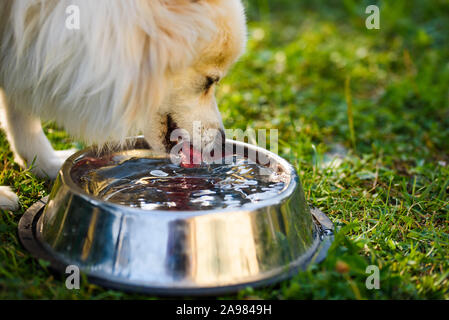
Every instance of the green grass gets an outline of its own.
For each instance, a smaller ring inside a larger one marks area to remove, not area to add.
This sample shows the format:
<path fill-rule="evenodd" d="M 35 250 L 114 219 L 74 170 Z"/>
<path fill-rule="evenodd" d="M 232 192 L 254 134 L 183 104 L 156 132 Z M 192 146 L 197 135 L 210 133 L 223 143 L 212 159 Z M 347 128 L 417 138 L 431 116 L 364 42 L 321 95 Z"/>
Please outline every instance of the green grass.
<path fill-rule="evenodd" d="M 310 204 L 327 213 L 338 229 L 335 241 L 325 261 L 276 286 L 257 290 L 247 289 L 233 296 L 239 298 L 310 299 L 328 298 L 333 299 L 449 299 L 449 61 L 449 2 L 444 0 L 434 1 L 375 1 L 381 6 L 381 30 L 367 30 L 364 23 L 366 6 L 373 2 L 348 0 L 316 1 L 278 0 L 253 0 L 249 2 L 250 39 L 247 52 L 217 90 L 226 128 L 279 129 L 279 153 L 295 165 L 300 175 Z M 49 273 L 45 262 L 33 260 L 17 241 L 17 224 L 23 212 L 34 202 L 50 192 L 51 184 L 36 177 L 13 162 L 5 137 L 0 134 L 0 185 L 11 185 L 20 196 L 21 210 L 15 213 L 5 212 L 0 213 L 0 298 L 55 298 L 94 299 L 149 298 L 115 291 L 107 291 L 84 280 L 79 291 L 67 291 L 62 280 Z M 367 265 L 376 265 L 381 269 L 380 290 L 368 290 L 365 286 Z M 53 126 L 47 126 L 48 135 L 57 148 L 69 148 L 73 143 L 64 133 Z M 340 162 L 328 163 L 334 150 L 346 151 Z"/>

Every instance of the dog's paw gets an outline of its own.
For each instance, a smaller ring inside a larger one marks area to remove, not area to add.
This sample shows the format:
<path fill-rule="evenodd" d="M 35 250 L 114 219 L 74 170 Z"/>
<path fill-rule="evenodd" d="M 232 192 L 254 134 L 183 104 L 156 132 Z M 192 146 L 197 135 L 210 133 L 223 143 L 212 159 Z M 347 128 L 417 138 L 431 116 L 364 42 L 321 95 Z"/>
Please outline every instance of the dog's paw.
<path fill-rule="evenodd" d="M 78 151 L 77 149 L 73 148 L 74 149 L 63 150 L 59 150 L 55 151 L 58 158 L 64 162 L 65 162 L 65 160 Z"/>
<path fill-rule="evenodd" d="M 1 186 L 0 187 L 0 209 L 3 210 L 7 210 L 14 211 L 18 209 L 19 207 L 19 201 L 18 197 L 15 193 L 11 191 L 9 187 Z"/>
<path fill-rule="evenodd" d="M 44 178 L 49 178 L 53 180 L 58 176 L 60 169 L 67 158 L 77 151 L 76 149 L 70 149 L 68 150 L 60 150 L 56 151 L 53 157 L 48 159 L 40 160 L 42 161 L 37 161 L 31 170 L 34 173 L 39 177 Z"/>

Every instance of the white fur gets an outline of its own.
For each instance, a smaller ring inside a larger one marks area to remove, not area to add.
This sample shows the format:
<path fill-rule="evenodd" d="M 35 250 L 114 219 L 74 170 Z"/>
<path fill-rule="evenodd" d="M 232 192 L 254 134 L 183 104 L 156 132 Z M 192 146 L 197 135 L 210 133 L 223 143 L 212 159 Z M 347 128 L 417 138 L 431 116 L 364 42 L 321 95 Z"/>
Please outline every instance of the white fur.
<path fill-rule="evenodd" d="M 13 211 L 18 209 L 19 205 L 18 203 L 19 199 L 15 193 L 11 191 L 9 187 L 1 186 L 0 187 L 0 209 L 3 210 L 9 210 Z"/>
<path fill-rule="evenodd" d="M 198 91 L 198 83 L 210 72 L 222 76 L 242 51 L 246 38 L 245 21 L 241 0 L 7 0 L 0 1 L 0 85 L 5 93 L 4 128 L 18 163 L 30 165 L 34 160 L 37 175 L 55 178 L 62 163 L 71 151 L 54 151 L 41 129 L 40 120 L 54 120 L 73 136 L 90 144 L 123 143 L 126 137 L 143 133 L 153 148 L 162 149 L 164 117 L 171 114 L 179 125 L 191 132 L 192 121 L 202 121 L 202 132 L 209 128 L 222 128 L 221 119 L 213 94 L 204 94 Z M 70 4 L 80 7 L 81 19 L 81 30 L 70 30 L 65 27 L 66 9 Z M 0 205 L 12 199 L 8 189 L 0 191 Z"/>

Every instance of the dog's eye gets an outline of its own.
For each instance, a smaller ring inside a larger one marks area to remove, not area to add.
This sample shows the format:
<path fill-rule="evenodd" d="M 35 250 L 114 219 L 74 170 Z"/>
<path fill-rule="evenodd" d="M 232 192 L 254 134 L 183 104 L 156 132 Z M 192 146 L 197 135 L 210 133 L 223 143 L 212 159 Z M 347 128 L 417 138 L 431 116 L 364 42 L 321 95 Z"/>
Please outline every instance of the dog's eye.
<path fill-rule="evenodd" d="M 207 76 L 203 88 L 204 86 L 204 91 L 208 91 L 212 86 L 220 80 L 219 77 L 215 76 Z"/>

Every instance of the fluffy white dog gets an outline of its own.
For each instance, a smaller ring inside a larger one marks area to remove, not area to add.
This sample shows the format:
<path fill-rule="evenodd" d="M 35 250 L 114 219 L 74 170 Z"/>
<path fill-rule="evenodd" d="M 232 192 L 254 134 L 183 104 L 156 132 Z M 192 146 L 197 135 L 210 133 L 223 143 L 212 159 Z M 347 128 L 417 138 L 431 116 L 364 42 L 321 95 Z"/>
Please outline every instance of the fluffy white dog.
<path fill-rule="evenodd" d="M 183 128 L 193 136 L 193 121 L 200 121 L 201 147 L 207 149 L 217 137 L 207 136 L 208 128 L 222 130 L 222 121 L 214 96 L 214 86 L 243 51 L 246 39 L 244 10 L 240 0 L 0 0 L 0 87 L 4 90 L 3 125 L 17 162 L 22 165 L 34 163 L 34 172 L 40 176 L 55 178 L 63 162 L 73 151 L 54 151 L 42 130 L 41 120 L 54 120 L 73 136 L 90 144 L 103 145 L 112 141 L 120 144 L 128 137 L 142 133 L 154 150 L 165 151 L 170 147 L 168 135 L 174 128 Z M 7 187 L 0 187 L 0 208 L 13 210 L 18 208 L 17 196 Z M 67 8 L 75 4 L 80 10 L 80 30 L 66 28 Z"/>

